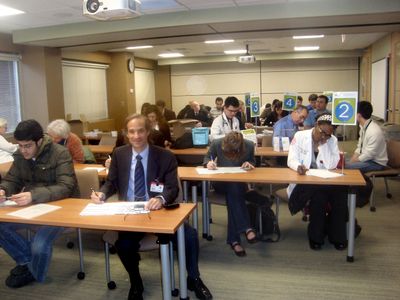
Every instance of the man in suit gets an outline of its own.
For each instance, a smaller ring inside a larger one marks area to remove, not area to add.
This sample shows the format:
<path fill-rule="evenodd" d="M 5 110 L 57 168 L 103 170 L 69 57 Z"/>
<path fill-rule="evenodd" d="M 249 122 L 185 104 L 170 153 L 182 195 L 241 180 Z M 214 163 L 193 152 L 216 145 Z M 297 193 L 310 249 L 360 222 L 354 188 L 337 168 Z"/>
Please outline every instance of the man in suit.
<path fill-rule="evenodd" d="M 174 111 L 169 109 L 165 107 L 165 101 L 163 100 L 157 100 L 156 103 L 156 105 L 159 109 L 162 115 L 167 122 L 171 120 L 175 120 L 176 119 L 176 115 Z"/>
<path fill-rule="evenodd" d="M 197 102 L 192 100 L 191 105 L 191 109 L 187 111 L 186 118 L 189 119 L 195 119 L 199 121 L 199 123 L 195 126 L 200 127 L 210 127 L 212 123 L 212 119 L 210 113 L 206 109 L 201 107 L 201 105 Z"/>
<path fill-rule="evenodd" d="M 91 195 L 92 201 L 100 204 L 117 191 L 120 200 L 136 201 L 134 200 L 147 201 L 145 209 L 154 210 L 162 209 L 163 205 L 173 203 L 178 195 L 177 162 L 173 154 L 167 150 L 148 144 L 148 138 L 151 128 L 149 121 L 145 116 L 135 114 L 126 118 L 125 125 L 129 144 L 115 149 L 112 159 L 107 179 L 100 191 Z M 115 244 L 119 256 L 130 277 L 131 286 L 128 299 L 143 299 L 142 294 L 144 289 L 139 271 L 139 263 L 140 257 L 138 253 L 140 240 L 144 237 L 145 233 L 135 232 L 119 232 L 119 237 Z M 186 256 L 188 276 L 188 288 L 194 291 L 198 299 L 212 299 L 212 295 L 200 278 L 198 267 L 198 255 L 199 249 L 197 232 L 190 225 L 185 225 Z"/>

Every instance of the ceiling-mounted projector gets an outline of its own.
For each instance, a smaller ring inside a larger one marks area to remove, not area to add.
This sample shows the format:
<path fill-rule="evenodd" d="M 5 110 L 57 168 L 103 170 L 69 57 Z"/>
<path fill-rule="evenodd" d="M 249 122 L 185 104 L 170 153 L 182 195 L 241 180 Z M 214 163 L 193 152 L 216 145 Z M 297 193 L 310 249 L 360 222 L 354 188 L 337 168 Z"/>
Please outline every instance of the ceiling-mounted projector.
<path fill-rule="evenodd" d="M 256 61 L 256 57 L 254 55 L 250 55 L 249 52 L 248 45 L 246 45 L 246 54 L 238 57 L 237 61 L 240 63 L 247 64 L 255 63 Z"/>
<path fill-rule="evenodd" d="M 99 20 L 115 20 L 131 18 L 136 17 L 140 15 L 140 2 L 137 0 L 83 0 L 83 15 L 87 16 L 87 17 Z"/>

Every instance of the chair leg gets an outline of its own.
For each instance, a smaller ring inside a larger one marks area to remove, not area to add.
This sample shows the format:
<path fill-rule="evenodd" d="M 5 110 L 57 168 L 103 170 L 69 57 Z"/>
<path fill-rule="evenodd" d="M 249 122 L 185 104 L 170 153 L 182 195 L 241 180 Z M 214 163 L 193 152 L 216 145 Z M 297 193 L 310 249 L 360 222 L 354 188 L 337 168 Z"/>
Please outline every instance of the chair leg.
<path fill-rule="evenodd" d="M 109 244 L 108 242 L 104 242 L 105 260 L 105 267 L 106 275 L 107 285 L 110 290 L 112 290 L 116 288 L 116 284 L 115 282 L 111 280 L 110 269 L 109 250 Z"/>
<path fill-rule="evenodd" d="M 77 228 L 78 241 L 79 253 L 80 266 L 80 270 L 77 275 L 77 277 L 79 280 L 83 280 L 85 278 L 84 265 L 83 251 L 82 238 L 81 229 L 79 228 Z"/>
<path fill-rule="evenodd" d="M 386 190 L 386 197 L 389 199 L 393 198 L 392 197 L 392 195 L 389 190 L 388 182 L 386 177 L 384 177 L 385 186 Z"/>
<path fill-rule="evenodd" d="M 374 189 L 375 185 L 375 177 L 373 174 L 372 179 L 372 184 L 373 186 L 370 198 L 369 200 L 370 204 L 370 211 L 375 213 L 376 209 L 374 202 L 374 193 L 375 187 Z"/>

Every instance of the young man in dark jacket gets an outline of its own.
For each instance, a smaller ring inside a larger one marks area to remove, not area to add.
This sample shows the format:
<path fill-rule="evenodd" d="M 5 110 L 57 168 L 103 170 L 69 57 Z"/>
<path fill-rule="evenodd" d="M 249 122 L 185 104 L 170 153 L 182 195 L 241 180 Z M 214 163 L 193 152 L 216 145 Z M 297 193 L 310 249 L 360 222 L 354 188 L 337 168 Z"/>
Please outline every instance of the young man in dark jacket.
<path fill-rule="evenodd" d="M 53 143 L 49 136 L 44 136 L 42 126 L 36 120 L 27 120 L 19 123 L 13 135 L 19 145 L 19 149 L 14 155 L 14 161 L 10 169 L 0 184 L 0 202 L 6 201 L 6 195 L 19 206 L 46 202 L 71 197 L 79 197 L 79 191 L 71 157 L 66 147 Z M 0 223 L 0 246 L 14 259 L 17 264 L 11 271 L 5 282 L 7 286 L 15 288 L 21 287 L 35 281 L 44 282 L 50 262 L 53 242 L 59 234 L 63 231 L 63 227 L 43 226 L 35 226 L 35 234 L 31 242 L 16 232 L 22 228 L 32 228 L 29 224 L 6 223 Z"/>

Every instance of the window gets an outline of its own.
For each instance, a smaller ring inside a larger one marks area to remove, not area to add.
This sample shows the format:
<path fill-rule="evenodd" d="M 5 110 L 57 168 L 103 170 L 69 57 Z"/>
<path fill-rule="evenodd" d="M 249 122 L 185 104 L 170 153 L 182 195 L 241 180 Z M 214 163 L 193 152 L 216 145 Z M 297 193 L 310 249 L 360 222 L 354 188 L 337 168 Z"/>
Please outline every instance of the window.
<path fill-rule="evenodd" d="M 108 117 L 107 101 L 106 72 L 108 65 L 91 63 L 87 63 L 71 61 L 63 61 L 62 64 L 65 114 L 71 116 L 71 119 L 79 119 L 82 114 L 89 120 L 104 119 Z"/>
<path fill-rule="evenodd" d="M 16 55 L 2 54 L 0 52 L 0 117 L 6 119 L 8 123 L 8 127 L 7 132 L 13 132 L 18 123 L 21 121 L 20 96 L 19 91 L 19 84 L 18 63 L 20 58 Z"/>

